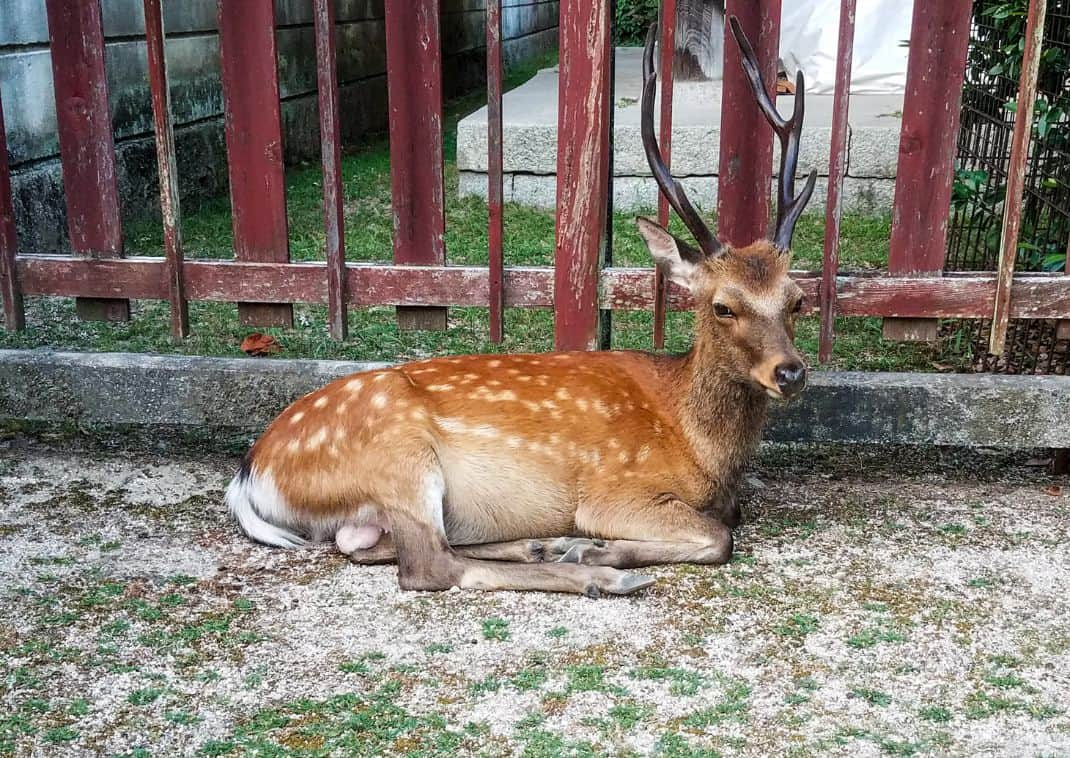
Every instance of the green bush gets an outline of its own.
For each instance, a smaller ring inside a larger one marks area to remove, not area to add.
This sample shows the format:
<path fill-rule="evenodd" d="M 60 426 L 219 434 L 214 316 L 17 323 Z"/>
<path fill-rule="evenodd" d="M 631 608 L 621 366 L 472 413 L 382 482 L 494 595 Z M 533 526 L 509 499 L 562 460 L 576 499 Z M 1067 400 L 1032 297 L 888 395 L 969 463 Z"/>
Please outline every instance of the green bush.
<path fill-rule="evenodd" d="M 616 41 L 618 45 L 642 45 L 645 40 L 646 34 L 650 24 L 657 21 L 659 9 L 659 0 L 618 0 L 616 7 Z"/>

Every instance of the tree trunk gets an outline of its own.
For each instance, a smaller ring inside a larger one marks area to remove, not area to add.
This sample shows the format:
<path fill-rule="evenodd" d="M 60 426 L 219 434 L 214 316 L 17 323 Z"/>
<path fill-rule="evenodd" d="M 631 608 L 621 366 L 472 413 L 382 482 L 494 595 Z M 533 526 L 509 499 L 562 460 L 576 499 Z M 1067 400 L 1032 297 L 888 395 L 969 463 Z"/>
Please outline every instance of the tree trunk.
<path fill-rule="evenodd" d="M 673 69 L 675 81 L 695 81 L 718 80 L 722 78 L 725 13 L 725 0 L 677 0 L 677 9 Z"/>

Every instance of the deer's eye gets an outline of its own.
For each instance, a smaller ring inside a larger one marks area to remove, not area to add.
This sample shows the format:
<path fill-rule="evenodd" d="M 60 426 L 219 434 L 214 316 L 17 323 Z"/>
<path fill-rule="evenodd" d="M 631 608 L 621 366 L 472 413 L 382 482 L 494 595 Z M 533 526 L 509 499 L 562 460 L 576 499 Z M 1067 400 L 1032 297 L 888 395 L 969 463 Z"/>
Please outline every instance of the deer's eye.
<path fill-rule="evenodd" d="M 720 318 L 728 319 L 735 318 L 735 313 L 727 306 L 721 303 L 714 303 L 713 308 L 715 315 Z"/>
<path fill-rule="evenodd" d="M 796 302 L 791 311 L 794 315 L 800 313 L 804 305 L 804 298 L 800 297 Z"/>

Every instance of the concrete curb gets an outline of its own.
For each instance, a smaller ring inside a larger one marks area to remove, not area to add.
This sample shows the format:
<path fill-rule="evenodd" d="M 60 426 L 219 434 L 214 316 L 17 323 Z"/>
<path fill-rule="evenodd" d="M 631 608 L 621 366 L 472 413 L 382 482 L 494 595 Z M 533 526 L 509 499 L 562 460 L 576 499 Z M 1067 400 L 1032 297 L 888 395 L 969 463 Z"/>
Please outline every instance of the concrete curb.
<path fill-rule="evenodd" d="M 133 354 L 0 350 L 0 421 L 68 423 L 83 426 L 183 427 L 190 429 L 259 431 L 291 401 L 339 376 L 388 364 L 311 360 L 239 359 Z M 981 375 L 818 372 L 798 402 L 775 407 L 765 439 L 784 442 L 796 441 L 1020 447 L 1070 447 L 1070 377 L 1028 377 Z"/>

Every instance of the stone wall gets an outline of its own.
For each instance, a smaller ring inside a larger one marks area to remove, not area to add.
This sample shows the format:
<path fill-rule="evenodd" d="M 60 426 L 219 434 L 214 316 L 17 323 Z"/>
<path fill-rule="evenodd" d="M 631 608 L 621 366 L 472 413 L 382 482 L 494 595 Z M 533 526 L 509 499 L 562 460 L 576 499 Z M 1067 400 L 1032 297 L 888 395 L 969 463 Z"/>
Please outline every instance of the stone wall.
<path fill-rule="evenodd" d="M 3 0 L 4 13 L 0 15 L 0 90 L 3 98 L 21 250 L 49 251 L 66 249 L 66 228 L 47 25 L 44 0 Z M 168 59 L 183 210 L 190 211 L 202 199 L 227 193 L 218 38 L 216 27 L 217 0 L 184 0 L 164 3 Z M 141 0 L 103 0 L 106 62 L 124 221 L 158 213 L 158 190 Z M 343 139 L 350 144 L 369 131 L 385 130 L 387 113 L 383 0 L 337 0 L 337 39 Z M 311 0 L 276 0 L 278 58 L 286 160 L 292 162 L 318 157 L 318 127 Z M 485 85 L 485 0 L 442 0 L 443 80 L 447 97 Z M 504 51 L 507 65 L 545 52 L 557 45 L 558 2 L 554 0 L 505 0 L 503 13 Z"/>

